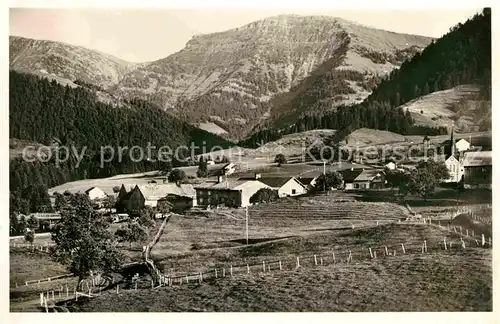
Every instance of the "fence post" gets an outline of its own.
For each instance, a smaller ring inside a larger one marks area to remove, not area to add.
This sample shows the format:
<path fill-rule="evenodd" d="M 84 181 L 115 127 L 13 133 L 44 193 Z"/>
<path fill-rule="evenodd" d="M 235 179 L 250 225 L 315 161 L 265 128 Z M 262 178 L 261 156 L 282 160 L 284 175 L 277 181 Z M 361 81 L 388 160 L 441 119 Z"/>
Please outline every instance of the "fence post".
<path fill-rule="evenodd" d="M 135 281 L 135 290 L 137 290 L 137 281 Z"/>
<path fill-rule="evenodd" d="M 223 268 L 222 276 L 225 277 L 225 268 Z"/>
<path fill-rule="evenodd" d="M 233 269 L 231 264 L 230 266 L 230 275 L 232 278 L 233 274 Z"/>
<path fill-rule="evenodd" d="M 218 278 L 217 271 L 217 269 L 214 269 L 215 274 L 215 278 Z"/>
<path fill-rule="evenodd" d="M 444 249 L 447 250 L 446 236 L 443 240 L 444 245 Z"/>
<path fill-rule="evenodd" d="M 401 243 L 403 254 L 405 254 L 406 253 L 404 245 L 404 243 Z"/>
<path fill-rule="evenodd" d="M 372 260 L 374 257 L 373 253 L 371 248 L 369 248 L 370 256 Z"/>
<path fill-rule="evenodd" d="M 427 247 L 427 243 L 425 239 L 424 242 L 424 249 L 426 253 L 428 252 Z"/>
<path fill-rule="evenodd" d="M 299 268 L 300 266 L 299 256 L 298 258 L 297 256 L 297 261 L 296 268 Z"/>
<path fill-rule="evenodd" d="M 349 262 L 353 261 L 352 260 L 352 254 L 350 250 L 349 251 Z"/>
<path fill-rule="evenodd" d="M 117 283 L 116 289 L 116 293 L 119 294 L 119 286 Z"/>
<path fill-rule="evenodd" d="M 314 260 L 316 267 L 318 265 L 317 258 L 316 254 L 315 256 L 314 254 Z"/>
<path fill-rule="evenodd" d="M 385 255 L 388 256 L 389 255 L 387 246 L 385 246 Z"/>
<path fill-rule="evenodd" d="M 324 258 L 320 257 L 320 265 L 323 265 L 323 259 Z"/>
<path fill-rule="evenodd" d="M 54 291 L 52 291 L 52 300 L 55 300 L 54 293 Z"/>
<path fill-rule="evenodd" d="M 282 264 L 280 259 L 279 263 L 279 267 L 281 271 L 282 269 Z"/>
<path fill-rule="evenodd" d="M 336 253 L 332 252 L 333 262 L 334 264 L 336 260 L 335 259 L 335 254 Z"/>
<path fill-rule="evenodd" d="M 41 306 L 43 306 L 43 302 L 44 294 L 42 293 L 40 293 L 40 302 Z"/>
<path fill-rule="evenodd" d="M 266 271 L 265 262 L 265 261 L 262 262 L 263 266 L 263 271 L 265 272 Z"/>
<path fill-rule="evenodd" d="M 248 275 L 250 272 L 250 268 L 248 262 L 247 264 L 247 271 Z"/>
<path fill-rule="evenodd" d="M 486 245 L 485 244 L 485 237 L 483 233 L 482 235 L 482 246 Z"/>

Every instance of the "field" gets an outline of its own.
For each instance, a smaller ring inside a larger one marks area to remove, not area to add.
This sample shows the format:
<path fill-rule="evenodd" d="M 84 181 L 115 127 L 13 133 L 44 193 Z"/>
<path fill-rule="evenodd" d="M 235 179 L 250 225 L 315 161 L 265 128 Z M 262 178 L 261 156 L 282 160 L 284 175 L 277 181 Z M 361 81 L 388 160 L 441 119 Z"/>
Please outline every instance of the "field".
<path fill-rule="evenodd" d="M 113 289 L 103 292 L 101 296 L 69 306 L 71 311 L 284 311 L 296 310 L 337 311 L 361 311 L 420 310 L 425 311 L 491 310 L 491 250 L 480 247 L 480 234 L 486 234 L 487 243 L 491 235 L 491 224 L 484 224 L 466 215 L 461 215 L 453 220 L 442 216 L 466 207 L 473 211 L 483 221 L 491 218 L 491 205 L 471 194 L 461 196 L 468 205 L 456 205 L 456 201 L 442 200 L 448 204 L 418 204 L 417 199 L 411 207 L 424 217 L 433 217 L 433 225 L 404 221 L 412 214 L 403 206 L 395 203 L 391 192 L 339 192 L 285 198 L 273 203 L 251 206 L 248 213 L 248 246 L 246 242 L 245 209 L 218 209 L 206 211 L 192 211 L 184 216 L 173 215 L 160 240 L 153 249 L 151 256 L 165 276 L 183 281 L 186 275 L 191 278 L 190 283 L 152 290 L 147 277 L 143 278 L 137 292 L 121 285 L 120 296 Z M 11 247 L 11 311 L 37 311 L 38 293 L 68 285 L 71 289 L 76 283 L 73 278 L 15 288 L 15 283 L 31 279 L 40 279 L 65 272 L 64 268 L 51 262 L 46 254 L 19 250 Z M 140 249 L 123 246 L 128 262 L 140 259 Z M 447 225 L 463 228 L 463 235 L 447 229 Z M 435 196 L 446 199 L 449 191 L 442 189 Z M 475 228 L 475 238 L 467 237 L 465 231 Z M 202 272 L 204 279 L 200 286 L 196 278 Z M 378 255 L 375 261 L 370 258 L 370 249 Z M 421 252 L 424 241 L 429 250 L 425 254 Z M 443 241 L 454 246 L 444 250 Z M 300 257 L 300 268 L 296 269 L 296 257 Z M 230 267 L 235 274 L 231 279 L 220 276 L 229 277 Z M 462 249 L 461 236 L 468 248 Z M 262 271 L 262 262 L 270 269 Z M 350 254 L 353 262 L 345 263 Z M 337 259 L 333 265 L 332 252 Z M 120 225 L 113 224 L 112 232 Z"/>
<path fill-rule="evenodd" d="M 457 242 L 457 237 L 432 226 L 392 224 L 369 228 L 318 233 L 234 249 L 219 249 L 206 255 L 200 254 L 197 261 L 219 258 L 221 262 L 217 263 L 219 279 L 204 279 L 203 283 L 193 280 L 188 284 L 156 289 L 123 290 L 120 295 L 110 291 L 95 299 L 71 307 L 72 311 L 192 311 L 486 311 L 492 308 L 492 291 L 491 250 L 475 247 L 445 251 L 437 246 L 444 236 Z M 282 261 L 283 269 L 279 270 L 276 263 L 264 272 L 260 266 L 252 267 L 250 275 L 245 271 L 229 276 L 229 264 L 254 261 L 254 257 L 269 263 L 278 259 Z M 406 255 L 399 248 L 397 256 L 383 256 L 383 245 L 394 246 L 406 241 Z M 181 267 L 186 261 L 185 256 L 169 257 L 169 267 Z M 379 258 L 370 261 L 368 248 L 378 247 Z M 430 253 L 420 253 L 420 244 L 426 238 Z M 295 256 L 310 256 L 301 258 L 301 267 L 295 270 Z M 344 261 L 348 249 L 352 251 L 353 261 L 348 263 Z M 322 265 L 315 265 L 312 254 L 320 255 Z M 207 270 L 193 267 L 195 260 L 190 258 L 191 272 Z M 337 258 L 335 264 L 331 256 L 332 251 L 336 252 Z M 224 266 L 226 277 L 220 277 Z"/>

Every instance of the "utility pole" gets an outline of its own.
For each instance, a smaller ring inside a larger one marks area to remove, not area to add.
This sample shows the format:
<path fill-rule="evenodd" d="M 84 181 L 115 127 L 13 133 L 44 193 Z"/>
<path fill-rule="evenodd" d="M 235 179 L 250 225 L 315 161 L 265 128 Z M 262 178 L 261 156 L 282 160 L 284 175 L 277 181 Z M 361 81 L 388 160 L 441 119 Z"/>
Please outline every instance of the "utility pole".
<path fill-rule="evenodd" d="M 323 168 L 324 184 L 323 182 L 324 191 L 326 191 L 326 162 L 327 161 L 323 160 Z"/>
<path fill-rule="evenodd" d="M 248 206 L 246 206 L 246 218 L 245 216 L 246 222 L 246 244 L 248 247 Z"/>

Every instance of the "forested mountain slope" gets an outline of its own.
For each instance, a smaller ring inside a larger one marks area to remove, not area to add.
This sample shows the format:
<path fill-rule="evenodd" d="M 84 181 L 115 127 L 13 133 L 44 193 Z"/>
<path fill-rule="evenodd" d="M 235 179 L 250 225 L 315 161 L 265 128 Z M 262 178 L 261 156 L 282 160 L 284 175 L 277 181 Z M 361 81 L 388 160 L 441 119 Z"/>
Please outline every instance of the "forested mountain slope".
<path fill-rule="evenodd" d="M 94 93 L 83 87 L 72 88 L 62 86 L 56 82 L 32 75 L 10 71 L 9 110 L 10 138 L 35 142 L 55 146 L 75 147 L 79 153 L 85 148 L 85 159 L 77 166 L 74 156 L 60 167 L 56 167 L 53 154 L 51 161 L 44 163 L 30 163 L 17 159 L 11 160 L 11 190 L 17 190 L 33 185 L 44 185 L 49 187 L 69 181 L 87 178 L 111 176 L 120 173 L 137 172 L 158 169 L 160 165 L 142 159 L 138 162 L 133 162 L 128 151 L 124 153 L 121 162 L 116 155 L 112 162 L 100 166 L 101 147 L 112 147 L 116 153 L 119 147 L 141 146 L 146 156 L 148 143 L 157 150 L 162 146 L 166 146 L 173 150 L 180 146 L 191 147 L 191 143 L 199 147 L 205 146 L 209 151 L 213 146 L 230 147 L 231 143 L 213 134 L 194 127 L 170 115 L 152 104 L 136 100 L 128 102 L 127 107 L 113 107 L 99 101 Z M 132 156 L 137 160 L 140 156 L 138 150 Z M 191 154 L 187 151 L 182 154 Z"/>

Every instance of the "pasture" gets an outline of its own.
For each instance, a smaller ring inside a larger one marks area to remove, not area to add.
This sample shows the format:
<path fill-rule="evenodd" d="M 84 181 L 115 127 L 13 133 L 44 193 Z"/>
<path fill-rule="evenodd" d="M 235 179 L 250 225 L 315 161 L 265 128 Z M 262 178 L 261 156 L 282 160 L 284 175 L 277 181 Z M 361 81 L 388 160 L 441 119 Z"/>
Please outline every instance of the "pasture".
<path fill-rule="evenodd" d="M 191 283 L 153 289 L 125 290 L 119 295 L 112 291 L 108 291 L 98 298 L 74 305 L 72 311 L 215 311 L 487 311 L 492 309 L 492 283 L 491 250 L 472 246 L 466 249 L 444 250 L 438 246 L 443 237 L 458 242 L 458 236 L 429 225 L 408 225 L 390 224 L 377 227 L 315 233 L 304 236 L 256 244 L 247 247 L 212 250 L 206 253 L 194 252 L 198 258 L 188 258 L 184 255 L 168 257 L 168 268 L 185 269 L 190 273 L 209 270 L 199 265 L 209 260 L 218 260 L 211 269 L 216 266 L 219 270 L 217 279 L 204 277 L 203 282 L 191 279 Z M 230 266 L 243 263 L 257 263 L 249 272 L 243 271 L 230 276 Z M 399 248 L 396 254 L 383 255 L 384 244 L 396 248 L 402 242 L 406 242 L 406 253 Z M 282 266 L 281 271 L 275 262 L 271 268 L 265 270 L 258 266 L 258 261 L 268 264 L 279 259 Z M 376 259 L 370 259 L 369 247 L 377 247 L 379 255 Z M 420 253 L 420 247 L 425 238 L 430 250 L 425 253 Z M 352 262 L 346 262 L 346 250 L 352 251 Z M 321 256 L 321 264 L 314 262 L 313 255 Z M 296 267 L 296 256 L 301 256 L 300 267 Z M 332 258 L 332 251 L 336 251 L 336 262 Z"/>
<path fill-rule="evenodd" d="M 491 233 L 491 223 L 480 229 L 476 228 L 475 239 L 447 230 L 449 220 L 440 216 L 457 207 L 455 203 L 437 207 L 415 206 L 423 216 L 441 220 L 441 228 L 436 220 L 432 225 L 404 221 L 411 214 L 404 206 L 394 203 L 389 194 L 375 197 L 372 192 L 346 192 L 338 191 L 326 194 L 284 198 L 272 203 L 250 206 L 248 216 L 248 246 L 246 242 L 245 209 L 194 210 L 184 215 L 173 215 L 160 239 L 152 250 L 151 257 L 166 276 L 173 277 L 191 276 L 191 283 L 152 290 L 147 276 L 137 291 L 122 286 L 119 296 L 113 291 L 104 291 L 101 296 L 71 306 L 71 311 L 217 311 L 282 310 L 353 311 L 426 310 L 430 311 L 459 310 L 491 310 L 491 252 L 475 241 L 479 235 Z M 66 271 L 59 265 L 53 264 L 44 253 L 21 251 L 11 247 L 11 309 L 22 311 L 36 310 L 38 294 L 50 288 L 56 290 L 64 283 L 74 284 L 71 279 L 25 287 L 13 288 L 13 278 L 19 281 L 43 278 Z M 127 256 L 127 262 L 141 259 L 141 249 L 123 244 L 122 249 Z M 482 211 L 481 217 L 487 217 L 488 205 L 471 204 L 473 210 Z M 234 292 L 234 300 L 227 303 L 222 302 L 229 291 Z M 193 275 L 204 273 L 205 280 L 200 285 Z M 214 270 L 218 271 L 219 280 L 210 280 L 206 273 L 214 275 Z M 463 226 L 464 233 L 468 225 L 458 218 L 456 226 Z M 444 250 L 443 239 L 454 247 Z M 301 259 L 299 269 L 295 269 L 297 256 Z M 220 278 L 234 271 L 234 278 Z M 372 251 L 378 255 L 375 261 L 369 257 Z M 424 241 L 428 249 L 425 254 L 421 251 Z M 204 297 L 209 292 L 214 295 L 209 301 Z M 429 272 L 436 279 L 429 283 Z M 271 268 L 262 271 L 262 263 Z M 468 248 L 462 249 L 462 238 Z M 246 264 L 250 265 L 250 275 L 246 270 Z M 119 224 L 113 224 L 112 231 L 116 230 Z M 353 262 L 346 263 L 349 254 Z M 283 267 L 279 273 L 278 260 Z M 337 259 L 334 265 L 332 252 Z M 312 255 L 318 256 L 315 263 Z"/>

